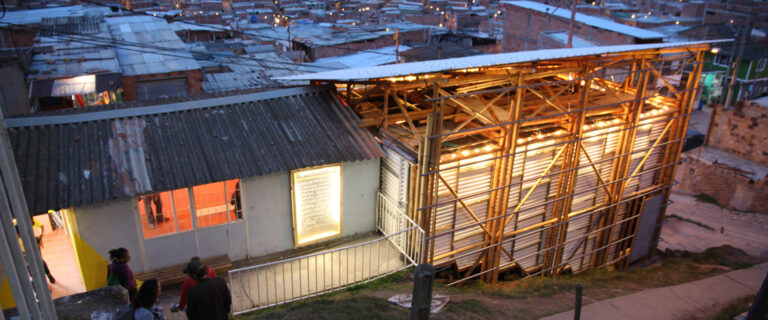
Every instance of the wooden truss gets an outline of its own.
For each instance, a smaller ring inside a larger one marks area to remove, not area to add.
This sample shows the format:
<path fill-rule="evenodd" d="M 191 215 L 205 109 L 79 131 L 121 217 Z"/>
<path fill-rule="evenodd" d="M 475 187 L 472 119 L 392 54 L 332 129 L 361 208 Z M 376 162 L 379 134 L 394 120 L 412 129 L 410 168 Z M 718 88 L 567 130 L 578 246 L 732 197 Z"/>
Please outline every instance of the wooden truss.
<path fill-rule="evenodd" d="M 477 277 L 493 283 L 501 272 L 518 272 L 524 275 L 552 275 L 606 266 L 622 267 L 653 255 L 684 138 L 702 67 L 703 53 L 710 48 L 705 44 L 680 48 L 647 50 L 458 70 L 393 78 L 334 83 L 361 119 L 361 126 L 370 128 L 383 140 L 415 160 L 409 182 L 408 214 L 428 232 L 423 261 L 458 271 L 456 284 Z M 649 200 L 660 196 L 662 206 L 644 208 Z M 652 232 L 652 237 L 636 237 L 639 227 L 643 233 Z"/>

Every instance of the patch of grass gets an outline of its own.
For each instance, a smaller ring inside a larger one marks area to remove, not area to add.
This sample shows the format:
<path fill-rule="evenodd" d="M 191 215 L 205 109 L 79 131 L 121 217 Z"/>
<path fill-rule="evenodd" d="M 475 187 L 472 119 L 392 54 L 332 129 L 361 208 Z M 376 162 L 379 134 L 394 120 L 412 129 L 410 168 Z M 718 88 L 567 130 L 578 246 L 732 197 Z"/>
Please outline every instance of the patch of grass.
<path fill-rule="evenodd" d="M 369 282 L 349 287 L 340 291 L 343 292 L 354 292 L 366 290 L 376 288 L 380 288 L 384 286 L 397 286 L 399 282 L 407 278 L 409 274 L 413 272 L 413 268 L 411 267 L 400 271 L 383 277 Z"/>
<path fill-rule="evenodd" d="M 721 206 L 720 205 L 714 197 L 710 195 L 702 193 L 695 195 L 695 198 L 700 202 L 713 204 L 719 206 Z"/>
<path fill-rule="evenodd" d="M 317 319 L 321 320 L 326 319 L 354 319 L 365 320 L 408 319 L 409 315 L 409 311 L 389 303 L 385 299 L 361 295 L 353 298 L 337 299 L 326 298 L 312 299 L 301 302 L 258 311 L 237 317 L 235 319 Z"/>
<path fill-rule="evenodd" d="M 480 300 L 474 299 L 465 299 L 463 300 L 454 302 L 454 301 L 449 302 L 443 310 L 436 315 L 431 316 L 431 318 L 442 319 L 486 319 L 491 318 L 494 313 L 493 310 Z"/>
<path fill-rule="evenodd" d="M 693 220 L 679 216 L 675 214 L 668 214 L 667 217 L 680 220 L 681 221 L 688 222 L 699 226 L 712 231 L 716 230 L 712 227 L 699 221 Z"/>
<path fill-rule="evenodd" d="M 751 303 L 754 299 L 755 295 L 750 295 L 732 301 L 718 312 L 718 313 L 708 318 L 710 320 L 730 320 L 744 312 L 748 311 Z"/>
<path fill-rule="evenodd" d="M 742 269 L 750 267 L 764 261 L 764 260 L 757 257 L 750 256 L 742 250 L 726 245 L 720 247 L 710 248 L 699 254 L 693 255 L 693 262 L 701 264 L 714 264 L 724 266 L 733 269 Z"/>

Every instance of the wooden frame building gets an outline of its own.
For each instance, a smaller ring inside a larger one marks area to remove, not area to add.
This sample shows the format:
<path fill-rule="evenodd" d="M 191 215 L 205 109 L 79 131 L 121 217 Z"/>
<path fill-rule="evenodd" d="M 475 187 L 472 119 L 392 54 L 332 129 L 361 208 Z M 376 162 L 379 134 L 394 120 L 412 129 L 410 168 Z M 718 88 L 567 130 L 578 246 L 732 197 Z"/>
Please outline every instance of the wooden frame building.
<path fill-rule="evenodd" d="M 382 159 L 380 192 L 413 218 L 427 232 L 422 261 L 456 271 L 456 284 L 476 277 L 494 283 L 501 272 L 518 272 L 524 276 L 557 274 L 607 266 L 622 268 L 653 255 L 681 150 L 706 51 L 713 41 L 705 42 L 670 43 L 531 51 L 354 69 L 286 77 L 336 85 L 338 91 L 361 118 L 361 126 L 370 128 L 386 148 L 388 155 Z"/>

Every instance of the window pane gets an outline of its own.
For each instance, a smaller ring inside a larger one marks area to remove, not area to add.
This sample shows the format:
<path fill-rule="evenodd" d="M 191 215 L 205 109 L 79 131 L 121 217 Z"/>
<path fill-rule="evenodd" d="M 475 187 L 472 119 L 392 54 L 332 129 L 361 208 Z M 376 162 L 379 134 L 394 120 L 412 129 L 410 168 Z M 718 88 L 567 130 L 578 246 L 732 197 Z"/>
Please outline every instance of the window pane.
<path fill-rule="evenodd" d="M 191 210 L 190 205 L 188 188 L 173 190 L 174 205 L 177 221 L 178 231 L 182 231 L 191 230 L 193 226 L 191 215 Z"/>
<path fill-rule="evenodd" d="M 170 191 L 152 194 L 142 195 L 138 197 L 138 203 L 141 223 L 145 238 L 149 238 L 176 232 L 176 227 L 172 204 L 171 195 Z"/>
<path fill-rule="evenodd" d="M 227 223 L 227 203 L 228 201 L 224 182 L 220 182 L 193 187 L 193 193 L 197 220 L 197 224 L 199 228 L 225 223 Z"/>
<path fill-rule="evenodd" d="M 240 191 L 240 184 L 238 179 L 235 180 L 231 180 L 226 182 L 226 190 L 228 194 L 229 203 L 228 204 L 229 213 L 230 217 L 230 222 L 238 219 L 242 219 L 243 212 Z"/>

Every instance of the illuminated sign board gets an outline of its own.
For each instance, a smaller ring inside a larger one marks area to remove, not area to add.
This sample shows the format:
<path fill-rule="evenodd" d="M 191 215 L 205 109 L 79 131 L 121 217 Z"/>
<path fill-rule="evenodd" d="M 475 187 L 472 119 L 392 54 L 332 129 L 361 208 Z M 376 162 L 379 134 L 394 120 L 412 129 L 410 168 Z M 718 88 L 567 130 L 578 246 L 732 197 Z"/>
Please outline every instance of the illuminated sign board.
<path fill-rule="evenodd" d="M 334 236 L 341 233 L 341 164 L 292 171 L 291 178 L 294 230 L 295 242 L 297 246 Z"/>

